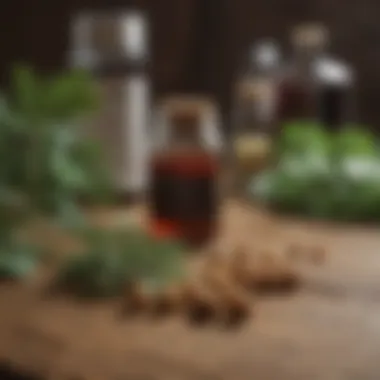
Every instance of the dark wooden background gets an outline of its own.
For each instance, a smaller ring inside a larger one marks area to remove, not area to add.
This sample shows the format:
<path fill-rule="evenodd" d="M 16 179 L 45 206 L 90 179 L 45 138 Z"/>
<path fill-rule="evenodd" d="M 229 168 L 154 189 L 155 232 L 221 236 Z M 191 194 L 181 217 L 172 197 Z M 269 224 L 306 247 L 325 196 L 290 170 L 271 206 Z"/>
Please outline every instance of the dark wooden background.
<path fill-rule="evenodd" d="M 34 0 L 6 0 L 0 11 L 1 32 L 0 36 L 1 50 L 0 71 L 2 82 L 6 81 L 11 63 L 17 61 L 29 61 L 44 72 L 63 67 L 68 43 L 67 36 L 70 14 L 80 8 L 109 8 L 135 5 L 142 6 L 148 11 L 152 25 L 153 63 L 153 76 L 156 93 L 161 94 L 176 91 L 190 91 L 216 95 L 226 113 L 229 108 L 232 80 L 241 58 L 249 43 L 260 37 L 273 36 L 285 44 L 289 30 L 296 22 L 320 20 L 326 22 L 333 34 L 333 52 L 349 60 L 358 71 L 359 79 L 357 92 L 359 104 L 359 119 L 380 126 L 380 107 L 377 103 L 380 84 L 380 2 L 375 0 L 190 0 Z"/>

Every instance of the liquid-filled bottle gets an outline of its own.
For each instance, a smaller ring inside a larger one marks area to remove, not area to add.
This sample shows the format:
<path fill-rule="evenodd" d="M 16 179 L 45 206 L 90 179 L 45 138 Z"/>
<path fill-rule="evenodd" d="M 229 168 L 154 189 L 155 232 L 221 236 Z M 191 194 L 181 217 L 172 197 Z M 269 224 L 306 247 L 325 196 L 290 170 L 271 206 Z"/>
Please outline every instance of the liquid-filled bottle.
<path fill-rule="evenodd" d="M 149 203 L 150 209 L 150 218 L 149 225 L 151 233 L 160 236 L 171 236 L 179 238 L 192 245 L 197 245 L 205 243 L 211 238 L 215 232 L 218 220 L 220 159 L 221 137 L 216 123 L 210 123 L 210 115 L 215 112 L 214 106 L 207 101 L 197 98 L 182 97 L 165 100 L 158 110 L 157 119 L 154 134 L 154 144 L 151 159 L 151 178 Z"/>
<path fill-rule="evenodd" d="M 318 82 L 319 108 L 318 117 L 319 122 L 327 129 L 331 131 L 338 131 L 343 128 L 345 124 L 352 122 L 355 115 L 354 80 L 354 72 L 348 64 L 339 60 L 331 58 L 326 58 L 318 61 L 315 67 L 315 71 Z"/>
<path fill-rule="evenodd" d="M 318 112 L 318 91 L 314 69 L 315 63 L 325 55 L 325 50 L 329 40 L 328 32 L 323 25 L 315 24 L 298 25 L 292 32 L 291 36 L 292 54 L 292 58 L 290 63 L 284 73 L 281 82 L 279 94 L 278 113 L 278 118 L 281 125 L 294 121 L 316 121 Z"/>
<path fill-rule="evenodd" d="M 265 166 L 270 156 L 273 136 L 276 132 L 277 124 L 276 116 L 278 89 L 280 69 L 280 54 L 279 49 L 275 43 L 269 40 L 255 45 L 251 50 L 248 70 L 241 76 L 237 82 L 234 99 L 233 132 L 232 150 L 234 163 L 233 168 L 236 192 L 244 194 L 248 184 L 254 174 Z"/>

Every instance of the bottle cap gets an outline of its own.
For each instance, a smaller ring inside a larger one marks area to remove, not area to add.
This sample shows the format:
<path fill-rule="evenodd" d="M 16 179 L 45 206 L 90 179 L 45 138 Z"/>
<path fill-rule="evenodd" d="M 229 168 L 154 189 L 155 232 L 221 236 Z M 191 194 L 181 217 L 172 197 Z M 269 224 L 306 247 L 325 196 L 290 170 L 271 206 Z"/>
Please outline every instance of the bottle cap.
<path fill-rule="evenodd" d="M 340 87 L 347 87 L 351 86 L 354 81 L 354 74 L 351 68 L 345 63 L 334 59 L 328 58 L 324 58 L 319 60 L 315 64 L 314 70 L 316 77 L 317 81 L 328 85 Z"/>
<path fill-rule="evenodd" d="M 291 40 L 294 46 L 312 48 L 320 48 L 325 47 L 328 43 L 329 37 L 329 33 L 327 29 L 323 24 L 313 23 L 299 25 L 294 28 L 291 34 Z"/>
<path fill-rule="evenodd" d="M 75 15 L 72 22 L 70 42 L 72 60 L 87 61 L 91 58 L 98 57 L 98 60 L 106 60 L 111 57 L 124 57 L 134 59 L 139 59 L 144 58 L 148 55 L 147 37 L 148 31 L 146 18 L 143 12 L 134 10 L 117 12 L 113 11 L 104 12 L 94 11 L 84 11 Z"/>
<path fill-rule="evenodd" d="M 223 145 L 223 139 L 219 130 L 220 122 L 219 115 L 219 110 L 215 102 L 210 98 L 201 96 L 181 95 L 167 97 L 159 107 L 159 113 L 163 119 L 169 121 L 179 133 L 196 133 L 207 147 L 216 151 L 220 150 Z"/>
<path fill-rule="evenodd" d="M 274 41 L 270 40 L 264 40 L 252 48 L 250 53 L 250 57 L 251 61 L 255 62 L 260 68 L 270 68 L 275 67 L 279 63 L 280 57 L 280 50 L 278 45 Z"/>
<path fill-rule="evenodd" d="M 181 95 L 176 96 L 172 96 L 164 100 L 161 105 L 161 108 L 166 115 L 173 121 L 173 119 L 195 119 L 199 120 L 203 114 L 212 111 L 216 108 L 216 104 L 209 99 L 204 97 Z"/>
<path fill-rule="evenodd" d="M 133 58 L 145 58 L 147 55 L 147 21 L 145 16 L 142 12 L 136 11 L 125 12 L 121 17 L 120 23 L 121 35 L 121 45 L 122 49 L 127 56 Z"/>

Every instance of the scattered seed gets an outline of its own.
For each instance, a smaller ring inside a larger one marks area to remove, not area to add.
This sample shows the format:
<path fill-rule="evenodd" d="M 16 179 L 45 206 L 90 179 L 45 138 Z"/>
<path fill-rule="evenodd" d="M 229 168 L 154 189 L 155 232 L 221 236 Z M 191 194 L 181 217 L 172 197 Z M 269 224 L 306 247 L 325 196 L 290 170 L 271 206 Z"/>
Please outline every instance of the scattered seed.
<path fill-rule="evenodd" d="M 220 301 L 216 295 L 208 290 L 207 288 L 198 286 L 194 284 L 188 284 L 184 286 L 183 292 L 185 307 L 186 312 L 190 322 L 197 325 L 202 325 L 209 322 L 213 320 L 217 320 L 220 314 L 221 306 Z"/>
<path fill-rule="evenodd" d="M 322 265 L 325 263 L 326 259 L 326 250 L 324 247 L 320 246 L 314 246 L 316 247 L 311 247 L 309 253 L 310 251 L 310 256 L 311 262 L 315 265 Z"/>

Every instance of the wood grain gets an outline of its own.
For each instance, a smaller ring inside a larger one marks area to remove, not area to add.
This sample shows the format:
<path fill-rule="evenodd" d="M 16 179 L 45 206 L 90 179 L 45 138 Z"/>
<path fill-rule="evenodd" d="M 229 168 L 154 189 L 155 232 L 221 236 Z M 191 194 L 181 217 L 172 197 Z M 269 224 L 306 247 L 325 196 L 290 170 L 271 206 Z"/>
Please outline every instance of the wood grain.
<path fill-rule="evenodd" d="M 15 364 L 55 376 L 59 373 L 93 376 L 102 379 L 213 379 L 250 380 L 255 378 L 269 380 L 325 379 L 342 380 L 353 379 L 368 380 L 380 378 L 380 324 L 379 320 L 380 306 L 380 230 L 376 228 L 352 227 L 320 224 L 273 217 L 263 212 L 231 202 L 224 208 L 222 238 L 232 243 L 244 240 L 253 247 L 268 247 L 281 253 L 291 242 L 298 241 L 304 244 L 322 244 L 326 249 L 326 263 L 321 266 L 298 265 L 304 284 L 300 292 L 291 296 L 264 297 L 258 300 L 256 316 L 242 329 L 235 332 L 224 332 L 215 328 L 190 329 L 179 317 L 157 323 L 141 319 L 121 323 L 116 316 L 117 306 L 111 302 L 105 304 L 81 305 L 59 297 L 49 300 L 41 296 L 42 281 L 34 281 L 29 284 L 9 285 L 0 287 L 0 360 L 8 359 Z M 112 221 L 114 213 L 103 213 L 101 217 Z M 136 209 L 134 215 L 140 215 L 140 224 L 144 219 Z"/>

